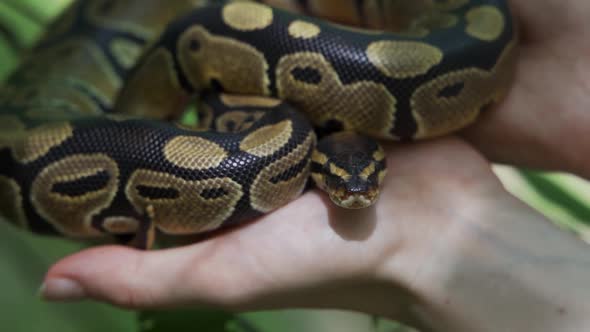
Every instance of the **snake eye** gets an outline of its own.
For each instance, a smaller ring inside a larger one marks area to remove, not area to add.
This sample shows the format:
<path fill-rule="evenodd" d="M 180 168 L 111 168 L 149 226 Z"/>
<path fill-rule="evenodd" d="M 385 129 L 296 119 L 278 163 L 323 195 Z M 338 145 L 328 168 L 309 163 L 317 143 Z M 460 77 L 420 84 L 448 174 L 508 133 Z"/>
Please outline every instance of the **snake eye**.
<path fill-rule="evenodd" d="M 295 67 L 291 72 L 292 77 L 296 80 L 306 83 L 317 85 L 322 81 L 322 75 L 317 69 L 309 67 Z"/>

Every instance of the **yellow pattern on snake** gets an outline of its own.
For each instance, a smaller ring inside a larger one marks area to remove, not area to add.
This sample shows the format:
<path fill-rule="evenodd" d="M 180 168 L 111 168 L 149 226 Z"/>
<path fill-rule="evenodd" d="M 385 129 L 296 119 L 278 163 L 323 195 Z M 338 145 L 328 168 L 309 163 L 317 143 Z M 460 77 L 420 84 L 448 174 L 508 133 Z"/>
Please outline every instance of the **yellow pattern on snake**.
<path fill-rule="evenodd" d="M 23 64 L 0 89 L 0 217 L 32 231 L 81 238 L 108 235 L 140 247 L 149 247 L 157 232 L 186 236 L 228 227 L 268 213 L 296 198 L 304 189 L 310 176 L 338 205 L 348 208 L 365 208 L 377 200 L 378 187 L 386 174 L 385 154 L 374 139 L 407 141 L 444 135 L 472 123 L 481 111 L 502 99 L 510 85 L 517 46 L 515 26 L 506 0 L 388 0 L 256 0 L 147 0 L 143 1 L 79 0 L 59 18 Z M 193 100 L 198 100 L 201 121 L 196 129 L 173 123 Z"/>

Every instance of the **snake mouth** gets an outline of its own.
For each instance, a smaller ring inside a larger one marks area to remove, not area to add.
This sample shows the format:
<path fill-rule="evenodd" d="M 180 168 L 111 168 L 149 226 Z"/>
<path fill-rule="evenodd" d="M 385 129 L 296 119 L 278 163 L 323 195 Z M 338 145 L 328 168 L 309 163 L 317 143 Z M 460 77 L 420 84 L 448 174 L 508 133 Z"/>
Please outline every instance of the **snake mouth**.
<path fill-rule="evenodd" d="M 360 192 L 354 193 L 343 190 L 338 190 L 329 194 L 331 200 L 337 205 L 343 208 L 350 209 L 360 209 L 369 207 L 373 205 L 377 201 L 378 195 L 378 190 L 369 190 L 364 192 Z"/>

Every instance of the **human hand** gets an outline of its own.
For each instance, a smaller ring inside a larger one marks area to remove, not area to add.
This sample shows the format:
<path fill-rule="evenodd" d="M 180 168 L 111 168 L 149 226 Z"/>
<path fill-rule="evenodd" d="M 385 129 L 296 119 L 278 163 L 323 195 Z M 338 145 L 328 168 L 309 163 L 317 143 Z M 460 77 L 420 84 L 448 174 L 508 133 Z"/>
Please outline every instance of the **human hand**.
<path fill-rule="evenodd" d="M 219 307 L 228 310 L 254 310 L 293 307 L 337 308 L 358 310 L 401 320 L 428 331 L 429 323 L 455 331 L 477 331 L 476 326 L 517 327 L 532 320 L 543 326 L 544 319 L 526 319 L 528 314 L 551 318 L 554 303 L 541 302 L 521 288 L 522 278 L 529 277 L 529 271 L 516 271 L 520 263 L 544 277 L 553 273 L 563 280 L 573 278 L 570 291 L 535 279 L 542 290 L 560 289 L 561 297 L 584 293 L 574 286 L 580 273 L 568 273 L 571 253 L 579 254 L 580 246 L 509 195 L 494 176 L 487 162 L 471 148 L 457 139 L 444 140 L 388 149 L 390 174 L 385 181 L 381 199 L 373 208 L 356 211 L 342 210 L 334 206 L 318 192 L 311 192 L 289 205 L 247 226 L 190 246 L 151 252 L 144 252 L 122 247 L 98 247 L 73 255 L 56 264 L 47 274 L 44 297 L 51 300 L 77 300 L 86 297 L 128 308 L 154 308 L 186 306 Z M 519 314 L 517 322 L 502 316 L 481 303 L 482 297 L 507 309 L 512 302 Z M 536 257 L 564 257 L 559 265 L 538 261 Z M 496 295 L 496 286 L 503 283 L 502 292 Z M 489 284 L 479 284 L 483 276 Z M 507 267 L 512 276 L 506 280 Z M 486 275 L 487 270 L 498 275 Z"/>
<path fill-rule="evenodd" d="M 515 0 L 510 2 L 520 25 L 520 51 L 515 80 L 509 95 L 500 107 L 483 115 L 476 124 L 465 131 L 465 137 L 492 161 L 527 167 L 573 172 L 590 180 L 590 140 L 586 139 L 590 125 L 590 24 L 590 2 L 582 0 L 543 0 L 537 1 Z"/>
<path fill-rule="evenodd" d="M 590 309 L 583 299 L 590 297 L 583 281 L 590 277 L 590 264 L 584 247 L 567 234 L 562 234 L 539 215 L 521 204 L 505 192 L 482 156 L 456 138 L 388 149 L 390 173 L 385 182 L 381 200 L 373 209 L 350 212 L 335 208 L 319 193 L 311 192 L 284 208 L 249 225 L 195 245 L 154 252 L 142 252 L 120 247 L 95 248 L 69 257 L 55 265 L 47 274 L 45 296 L 50 299 L 65 299 L 63 278 L 76 282 L 71 299 L 84 296 L 130 308 L 174 307 L 183 305 L 217 307 L 232 310 L 248 310 L 293 307 L 332 307 L 358 310 L 398 319 L 427 330 L 435 324 L 439 330 L 470 331 L 512 329 L 546 331 L 579 331 Z M 523 23 L 523 45 L 514 89 L 500 108 L 484 115 L 477 125 L 465 131 L 465 137 L 492 160 L 525 166 L 566 170 L 590 178 L 590 141 L 584 140 L 589 124 L 590 61 L 583 56 L 590 53 L 590 44 L 584 37 L 590 29 L 586 19 L 590 13 L 590 5 L 580 1 L 565 2 L 553 0 L 532 2 L 514 1 L 514 6 Z"/>

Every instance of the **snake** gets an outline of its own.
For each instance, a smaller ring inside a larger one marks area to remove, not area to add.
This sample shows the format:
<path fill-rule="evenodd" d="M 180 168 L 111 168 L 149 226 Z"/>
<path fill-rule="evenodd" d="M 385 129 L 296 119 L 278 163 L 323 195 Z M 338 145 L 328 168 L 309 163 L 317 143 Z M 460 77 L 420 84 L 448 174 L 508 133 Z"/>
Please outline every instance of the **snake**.
<path fill-rule="evenodd" d="M 249 221 L 271 212 L 297 198 L 311 183 L 327 193 L 333 202 L 344 208 L 365 208 L 375 203 L 387 170 L 386 157 L 380 141 L 408 142 L 450 134 L 474 122 L 478 115 L 503 100 L 514 76 L 518 34 L 509 6 L 505 0 L 266 0 L 262 1 L 162 0 L 123 1 L 105 0 L 75 1 L 51 26 L 15 72 L 0 86 L 0 217 L 21 228 L 38 233 L 81 239 L 107 236 L 140 248 L 150 248 L 159 233 L 175 236 L 207 234 Z M 198 124 L 188 124 L 178 121 L 189 107 L 197 110 Z"/>

